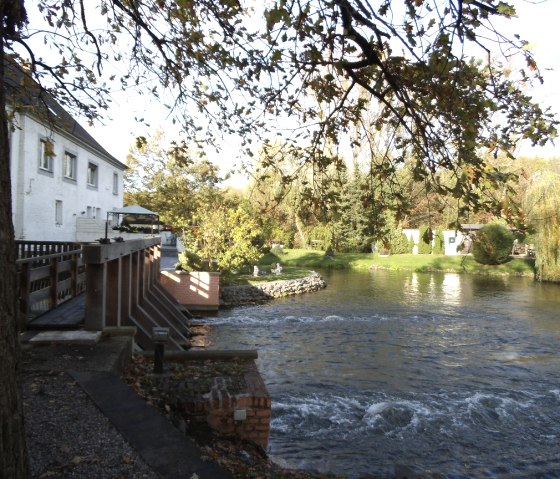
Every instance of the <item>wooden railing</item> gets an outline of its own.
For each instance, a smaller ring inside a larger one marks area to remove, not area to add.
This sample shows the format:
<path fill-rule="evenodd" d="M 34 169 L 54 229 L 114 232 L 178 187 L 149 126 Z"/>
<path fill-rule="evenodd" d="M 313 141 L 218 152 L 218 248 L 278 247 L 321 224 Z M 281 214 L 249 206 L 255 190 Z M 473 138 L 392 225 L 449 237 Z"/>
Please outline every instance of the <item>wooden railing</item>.
<path fill-rule="evenodd" d="M 17 265 L 19 289 L 19 298 L 22 323 L 23 330 L 29 321 L 85 291 L 85 268 L 81 261 L 82 252 L 81 245 L 73 243 L 25 241 L 16 241 L 17 253 Z"/>

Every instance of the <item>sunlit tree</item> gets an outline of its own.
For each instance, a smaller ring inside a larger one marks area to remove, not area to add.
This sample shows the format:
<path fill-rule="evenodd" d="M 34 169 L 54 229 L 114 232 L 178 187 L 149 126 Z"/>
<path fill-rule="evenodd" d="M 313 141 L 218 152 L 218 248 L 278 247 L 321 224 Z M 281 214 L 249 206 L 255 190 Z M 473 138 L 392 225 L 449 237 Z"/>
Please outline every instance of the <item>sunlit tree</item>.
<path fill-rule="evenodd" d="M 535 231 L 536 276 L 541 281 L 549 281 L 560 282 L 560 175 L 552 172 L 542 172 L 535 175 L 530 185 L 527 197 L 525 201 L 525 206 L 530 222 L 533 226 Z"/>

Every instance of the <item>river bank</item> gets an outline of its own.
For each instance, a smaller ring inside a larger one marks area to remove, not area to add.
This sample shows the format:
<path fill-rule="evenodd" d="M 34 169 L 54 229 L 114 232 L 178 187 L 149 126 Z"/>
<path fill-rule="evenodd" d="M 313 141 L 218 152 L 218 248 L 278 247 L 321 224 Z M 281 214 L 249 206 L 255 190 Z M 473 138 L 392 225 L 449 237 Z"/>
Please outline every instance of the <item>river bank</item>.
<path fill-rule="evenodd" d="M 510 261 L 501 265 L 484 265 L 477 263 L 471 255 L 450 256 L 438 255 L 407 254 L 383 256 L 372 253 L 336 253 L 332 256 L 325 256 L 324 251 L 304 249 L 284 249 L 282 253 L 276 254 L 268 253 L 260 262 L 264 266 L 280 262 L 287 272 L 292 268 L 307 268 L 320 271 L 349 269 L 359 271 L 365 271 L 371 269 L 385 269 L 395 271 L 463 273 L 502 276 L 506 275 L 534 277 L 534 259 L 521 256 L 512 257 Z M 242 282 L 247 282 L 247 278 L 240 274 L 238 279 Z M 258 279 L 250 282 L 254 284 Z"/>
<path fill-rule="evenodd" d="M 311 272 L 311 274 L 302 278 L 285 280 L 277 280 L 269 281 L 248 285 L 233 285 L 225 286 L 220 288 L 220 299 L 222 307 L 232 307 L 241 305 L 261 303 L 272 299 L 317 291 L 328 286 L 325 281 L 317 272 Z"/>

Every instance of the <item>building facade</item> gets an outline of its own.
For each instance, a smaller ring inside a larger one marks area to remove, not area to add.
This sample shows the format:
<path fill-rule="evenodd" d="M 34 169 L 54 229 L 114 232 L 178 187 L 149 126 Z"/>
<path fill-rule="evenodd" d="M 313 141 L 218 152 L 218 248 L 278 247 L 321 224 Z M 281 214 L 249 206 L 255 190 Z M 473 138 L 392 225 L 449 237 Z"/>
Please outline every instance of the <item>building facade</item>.
<path fill-rule="evenodd" d="M 10 136 L 12 200 L 12 212 L 16 240 L 43 241 L 80 241 L 80 225 L 99 226 L 93 235 L 97 236 L 103 230 L 108 211 L 123 206 L 123 172 L 127 167 L 111 155 L 55 101 L 36 86 L 26 89 L 26 95 L 17 94 L 23 72 L 12 69 L 7 86 L 8 97 L 16 98 L 11 106 L 12 128 Z M 41 92 L 40 102 L 35 100 L 36 92 Z"/>

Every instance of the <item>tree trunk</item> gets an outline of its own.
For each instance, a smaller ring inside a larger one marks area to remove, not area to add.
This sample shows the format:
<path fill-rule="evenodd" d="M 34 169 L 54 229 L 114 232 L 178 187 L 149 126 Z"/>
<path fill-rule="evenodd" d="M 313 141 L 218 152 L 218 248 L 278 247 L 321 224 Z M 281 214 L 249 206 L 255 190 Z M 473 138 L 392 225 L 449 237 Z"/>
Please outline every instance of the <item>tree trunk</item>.
<path fill-rule="evenodd" d="M 307 240 L 305 234 L 303 223 L 300 218 L 297 212 L 294 212 L 295 226 L 296 224 L 297 231 L 300 238 L 301 247 L 306 248 L 307 248 Z"/>
<path fill-rule="evenodd" d="M 4 77 L 4 21 L 10 17 L 6 14 L 7 2 L 1 0 L 2 17 L 0 47 L 0 215 L 0 379 L 0 478 L 27 478 L 27 466 L 21 392 L 19 381 L 19 366 L 18 315 L 16 285 L 15 245 L 12 219 L 11 196 L 10 160 Z"/>

